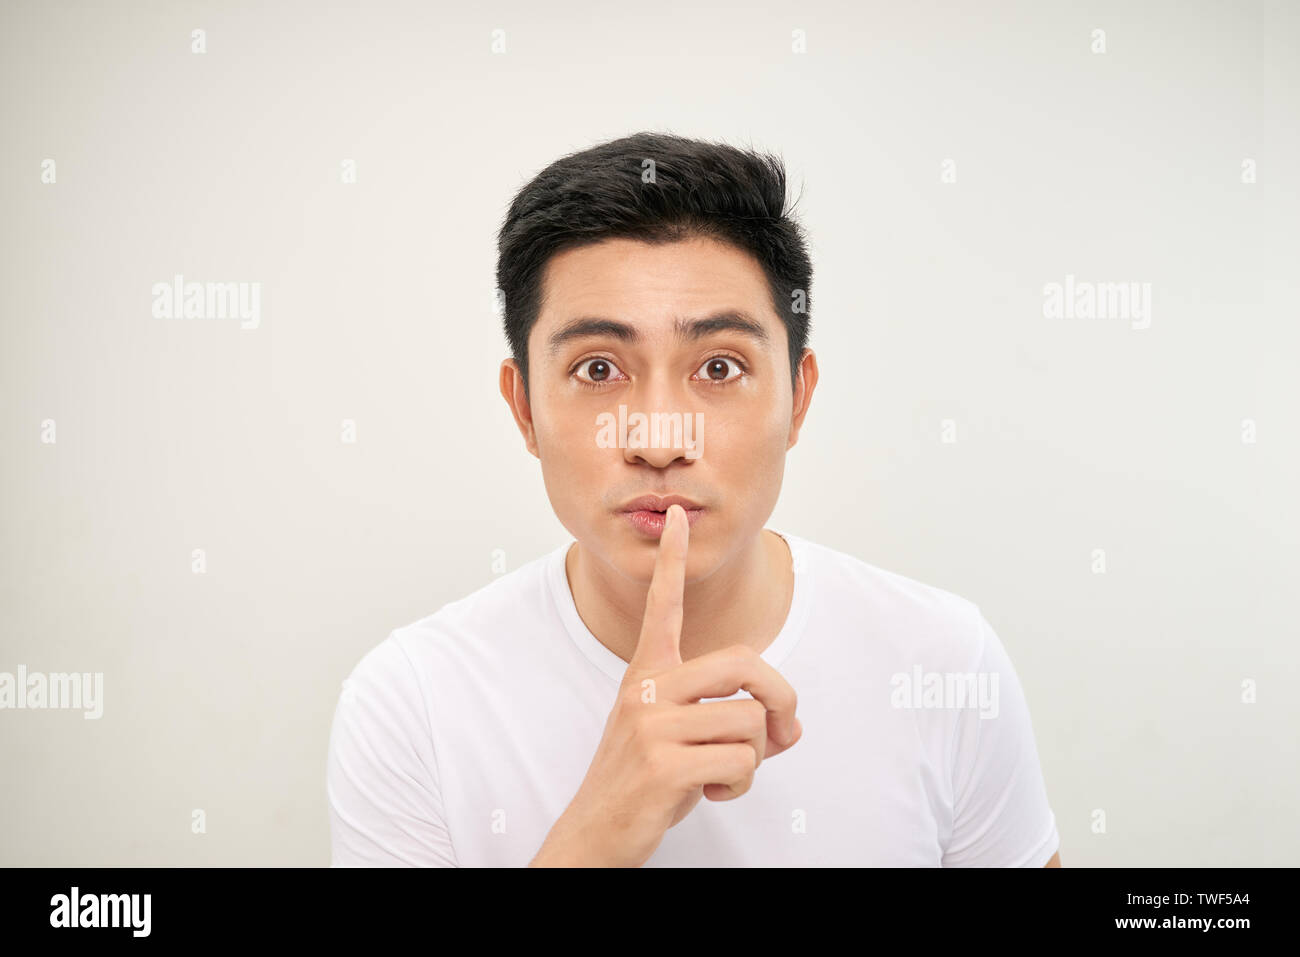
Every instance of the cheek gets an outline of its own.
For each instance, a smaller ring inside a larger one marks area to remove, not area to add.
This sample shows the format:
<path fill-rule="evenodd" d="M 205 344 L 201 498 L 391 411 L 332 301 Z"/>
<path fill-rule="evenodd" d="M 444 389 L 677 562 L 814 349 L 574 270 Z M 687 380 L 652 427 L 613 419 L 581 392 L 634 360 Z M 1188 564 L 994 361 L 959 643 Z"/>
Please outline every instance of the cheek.
<path fill-rule="evenodd" d="M 784 455 L 789 431 L 789 419 L 776 410 L 766 410 L 762 413 L 737 417 L 719 417 L 710 422 L 706 415 L 703 443 L 706 457 L 710 449 L 716 452 L 720 460 L 715 463 L 718 467 L 746 469 L 763 466 L 766 462 Z"/>
<path fill-rule="evenodd" d="M 590 499 L 589 491 L 603 473 L 599 467 L 601 456 L 608 456 L 610 451 L 601 449 L 596 442 L 597 432 L 596 412 L 580 411 L 554 404 L 544 404 L 535 411 L 534 426 L 540 463 L 554 497 L 559 500 Z"/>
<path fill-rule="evenodd" d="M 534 426 L 541 472 L 548 499 L 556 516 L 569 533 L 578 539 L 590 536 L 590 507 L 597 494 L 593 489 L 602 473 L 590 458 L 595 447 L 592 435 L 575 416 L 557 410 L 552 406 L 534 417 Z"/>
<path fill-rule="evenodd" d="M 585 449 L 584 438 L 588 437 L 585 425 L 587 417 L 567 403 L 550 394 L 539 394 L 532 405 L 534 428 L 542 460 L 549 460 L 561 468 L 565 461 L 576 454 L 581 455 Z"/>

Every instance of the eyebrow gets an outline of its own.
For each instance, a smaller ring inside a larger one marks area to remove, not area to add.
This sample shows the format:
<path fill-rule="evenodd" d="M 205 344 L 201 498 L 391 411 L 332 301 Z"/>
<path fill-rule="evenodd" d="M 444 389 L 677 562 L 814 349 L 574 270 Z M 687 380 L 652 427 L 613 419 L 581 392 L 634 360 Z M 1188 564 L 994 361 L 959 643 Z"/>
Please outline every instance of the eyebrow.
<path fill-rule="evenodd" d="M 681 341 L 695 341 L 718 332 L 729 331 L 740 333 L 766 346 L 770 343 L 770 337 L 763 325 L 742 311 L 728 310 L 695 320 L 676 319 L 673 326 L 674 335 Z M 643 340 L 636 326 L 620 321 L 605 318 L 585 317 L 570 321 L 548 339 L 548 350 L 553 357 L 564 342 L 580 338 L 599 337 L 613 338 L 625 343 L 636 344 Z"/>

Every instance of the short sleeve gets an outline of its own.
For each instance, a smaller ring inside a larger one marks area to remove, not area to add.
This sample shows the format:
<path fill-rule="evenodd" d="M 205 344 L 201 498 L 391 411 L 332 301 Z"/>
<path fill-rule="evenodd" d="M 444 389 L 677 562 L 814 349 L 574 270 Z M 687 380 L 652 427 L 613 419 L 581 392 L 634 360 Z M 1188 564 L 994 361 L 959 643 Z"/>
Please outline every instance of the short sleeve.
<path fill-rule="evenodd" d="M 1044 867 L 1060 846 L 1053 810 L 1048 801 L 1028 708 L 1017 674 L 998 636 L 980 613 L 982 649 L 976 670 L 977 680 L 986 681 L 990 693 L 980 706 L 960 709 L 957 713 L 952 765 L 953 829 L 941 863 L 947 867 Z"/>
<path fill-rule="evenodd" d="M 346 681 L 336 707 L 329 742 L 326 778 L 333 866 L 458 866 L 446 824 L 428 715 L 413 667 L 399 641 L 392 635 L 363 658 Z"/>

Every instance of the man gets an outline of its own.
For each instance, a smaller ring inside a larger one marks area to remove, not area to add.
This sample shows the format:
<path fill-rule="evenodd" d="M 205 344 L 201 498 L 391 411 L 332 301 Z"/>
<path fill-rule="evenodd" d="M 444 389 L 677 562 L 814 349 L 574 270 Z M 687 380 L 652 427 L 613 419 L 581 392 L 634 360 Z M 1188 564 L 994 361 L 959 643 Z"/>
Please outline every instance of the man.
<path fill-rule="evenodd" d="M 559 159 L 516 196 L 500 232 L 498 276 L 512 356 L 501 367 L 499 383 L 560 521 L 575 539 L 390 636 L 363 658 L 345 685 L 331 732 L 327 777 L 334 865 L 534 866 L 1059 866 L 1057 829 L 1045 791 L 1026 702 L 1006 651 L 975 604 L 791 534 L 764 528 L 780 492 L 786 452 L 795 444 L 819 377 L 807 340 L 811 268 L 800 227 L 788 216 L 784 169 L 776 158 L 662 134 L 641 133 Z"/>

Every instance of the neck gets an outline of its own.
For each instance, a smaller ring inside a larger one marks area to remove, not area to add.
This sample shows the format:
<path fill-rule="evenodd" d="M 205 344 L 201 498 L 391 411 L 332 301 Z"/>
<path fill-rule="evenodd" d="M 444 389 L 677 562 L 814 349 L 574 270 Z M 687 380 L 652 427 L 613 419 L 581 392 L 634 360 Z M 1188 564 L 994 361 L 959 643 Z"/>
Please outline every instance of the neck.
<path fill-rule="evenodd" d="M 777 534 L 763 528 L 736 556 L 704 579 L 685 585 L 680 656 L 685 661 L 736 644 L 744 644 L 761 653 L 770 645 L 786 622 L 793 595 L 792 557 L 786 542 Z M 575 542 L 566 555 L 566 573 L 578 614 L 592 634 L 623 661 L 630 661 L 638 642 L 649 584 L 631 581 Z"/>

